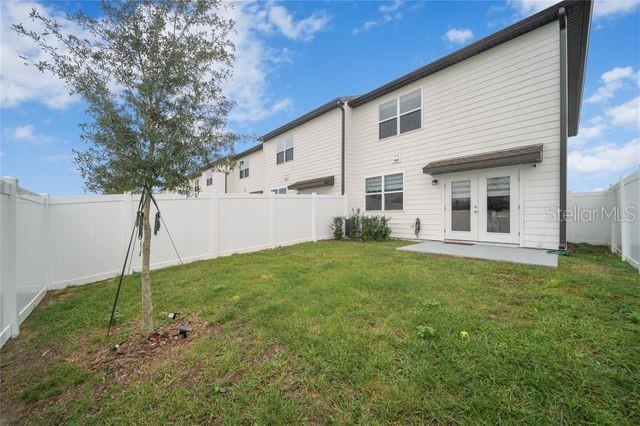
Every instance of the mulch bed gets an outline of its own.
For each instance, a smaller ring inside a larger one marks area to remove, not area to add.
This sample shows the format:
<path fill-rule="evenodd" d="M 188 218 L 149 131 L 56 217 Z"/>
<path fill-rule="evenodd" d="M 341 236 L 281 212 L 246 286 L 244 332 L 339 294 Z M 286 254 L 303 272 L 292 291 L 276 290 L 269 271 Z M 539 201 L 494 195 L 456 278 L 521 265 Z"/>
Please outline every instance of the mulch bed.
<path fill-rule="evenodd" d="M 216 332 L 217 328 L 211 327 L 200 321 L 187 317 L 162 327 L 156 328 L 152 334 L 148 336 L 138 332 L 129 335 L 127 339 L 116 346 L 110 347 L 105 347 L 87 355 L 87 365 L 91 370 L 106 372 L 110 381 L 114 381 L 121 384 L 130 382 L 137 379 L 151 375 L 158 367 L 171 359 L 180 348 L 187 346 L 200 337 Z M 192 331 L 188 333 L 186 338 L 179 336 L 179 330 L 183 327 L 189 327 Z"/>

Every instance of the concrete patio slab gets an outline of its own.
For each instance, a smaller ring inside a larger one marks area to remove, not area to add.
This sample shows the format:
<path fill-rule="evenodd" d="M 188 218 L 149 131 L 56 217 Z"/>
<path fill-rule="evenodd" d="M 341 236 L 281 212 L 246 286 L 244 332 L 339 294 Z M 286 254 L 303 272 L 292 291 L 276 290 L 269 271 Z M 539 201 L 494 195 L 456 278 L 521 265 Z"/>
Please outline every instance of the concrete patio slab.
<path fill-rule="evenodd" d="M 436 241 L 426 241 L 412 245 L 398 248 L 398 250 L 411 252 L 435 254 L 498 261 L 536 265 L 554 268 L 558 266 L 558 255 L 550 253 L 542 249 L 537 249 L 479 244 L 468 244 L 447 243 Z"/>

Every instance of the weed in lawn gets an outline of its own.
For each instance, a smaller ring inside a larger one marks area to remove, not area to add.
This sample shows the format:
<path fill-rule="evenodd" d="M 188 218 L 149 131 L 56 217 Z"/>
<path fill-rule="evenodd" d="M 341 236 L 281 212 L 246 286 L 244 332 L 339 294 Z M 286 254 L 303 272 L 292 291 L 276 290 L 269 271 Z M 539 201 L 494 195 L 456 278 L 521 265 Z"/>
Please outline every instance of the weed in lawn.
<path fill-rule="evenodd" d="M 427 309 L 434 308 L 440 305 L 440 302 L 434 299 L 426 299 L 422 301 L 422 306 Z"/>
<path fill-rule="evenodd" d="M 424 339 L 430 338 L 435 336 L 436 332 L 434 328 L 430 326 L 422 325 L 416 327 L 417 334 L 419 338 Z"/>

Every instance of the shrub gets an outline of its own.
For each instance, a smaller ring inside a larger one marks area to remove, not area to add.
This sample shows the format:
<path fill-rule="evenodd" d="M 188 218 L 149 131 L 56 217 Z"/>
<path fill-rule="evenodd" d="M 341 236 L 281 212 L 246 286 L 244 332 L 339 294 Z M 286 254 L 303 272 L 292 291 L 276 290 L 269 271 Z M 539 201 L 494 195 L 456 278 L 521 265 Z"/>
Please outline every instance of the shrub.
<path fill-rule="evenodd" d="M 352 212 L 350 216 L 345 219 L 345 233 L 347 237 L 352 238 L 360 238 L 360 217 L 358 213 Z"/>
<path fill-rule="evenodd" d="M 333 233 L 334 239 L 339 240 L 341 240 L 343 236 L 343 224 L 344 218 L 341 216 L 336 216 L 332 218 L 331 228 Z"/>
<path fill-rule="evenodd" d="M 391 230 L 389 226 L 389 218 L 384 216 L 363 216 L 360 218 L 361 226 L 361 237 L 363 241 L 374 240 L 384 240 L 388 239 L 391 233 Z"/>

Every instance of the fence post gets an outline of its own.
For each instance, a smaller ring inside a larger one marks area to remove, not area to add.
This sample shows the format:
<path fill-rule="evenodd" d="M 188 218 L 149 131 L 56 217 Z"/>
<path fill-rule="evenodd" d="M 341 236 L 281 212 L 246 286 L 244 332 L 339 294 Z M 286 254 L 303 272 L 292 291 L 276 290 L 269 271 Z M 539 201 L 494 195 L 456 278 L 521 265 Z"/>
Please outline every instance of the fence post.
<path fill-rule="evenodd" d="M 610 230 L 609 242 L 610 246 L 610 252 L 615 254 L 615 218 L 610 215 L 606 217 L 608 217 Z M 608 191 L 608 195 L 607 208 L 610 204 L 613 208 L 616 206 L 615 199 L 615 188 L 612 184 Z M 614 215 L 616 209 L 613 209 Z"/>
<path fill-rule="evenodd" d="M 219 255 L 219 206 L 218 191 L 212 191 L 211 195 L 210 206 L 211 210 L 212 230 L 212 239 L 211 256 L 216 259 Z"/>
<path fill-rule="evenodd" d="M 621 260 L 626 261 L 629 250 L 627 246 L 628 244 L 628 223 L 624 214 L 626 203 L 626 191 L 625 186 L 624 177 L 621 177 L 619 181 L 620 199 L 620 205 L 616 212 L 616 218 L 620 220 L 621 238 Z"/>
<path fill-rule="evenodd" d="M 15 337 L 19 335 L 19 328 L 16 266 L 17 268 L 17 203 L 19 180 L 14 178 L 8 178 L 7 181 L 9 185 L 9 205 L 7 218 L 2 219 L 7 221 L 7 232 L 3 237 L 4 246 L 3 249 L 3 255 L 5 262 L 2 266 L 2 270 L 3 274 L 2 279 L 5 285 L 4 302 L 7 304 L 2 308 L 7 310 L 6 314 L 6 318 L 11 328 L 11 336 Z"/>
<path fill-rule="evenodd" d="M 51 264 L 52 266 L 51 257 L 52 253 L 51 234 L 51 229 L 50 198 L 48 194 L 44 193 L 45 194 L 41 194 L 44 198 L 44 226 L 45 230 L 44 235 L 45 244 L 44 242 L 45 252 L 45 260 L 44 271 L 45 287 L 48 291 L 52 284 L 52 273 Z"/>
<path fill-rule="evenodd" d="M 270 194 L 270 239 L 271 247 L 275 249 L 277 241 L 276 226 L 276 195 L 273 191 Z"/>
<path fill-rule="evenodd" d="M 312 239 L 315 243 L 318 239 L 317 220 L 318 215 L 317 214 L 317 193 L 312 193 L 311 213 L 312 225 Z"/>

